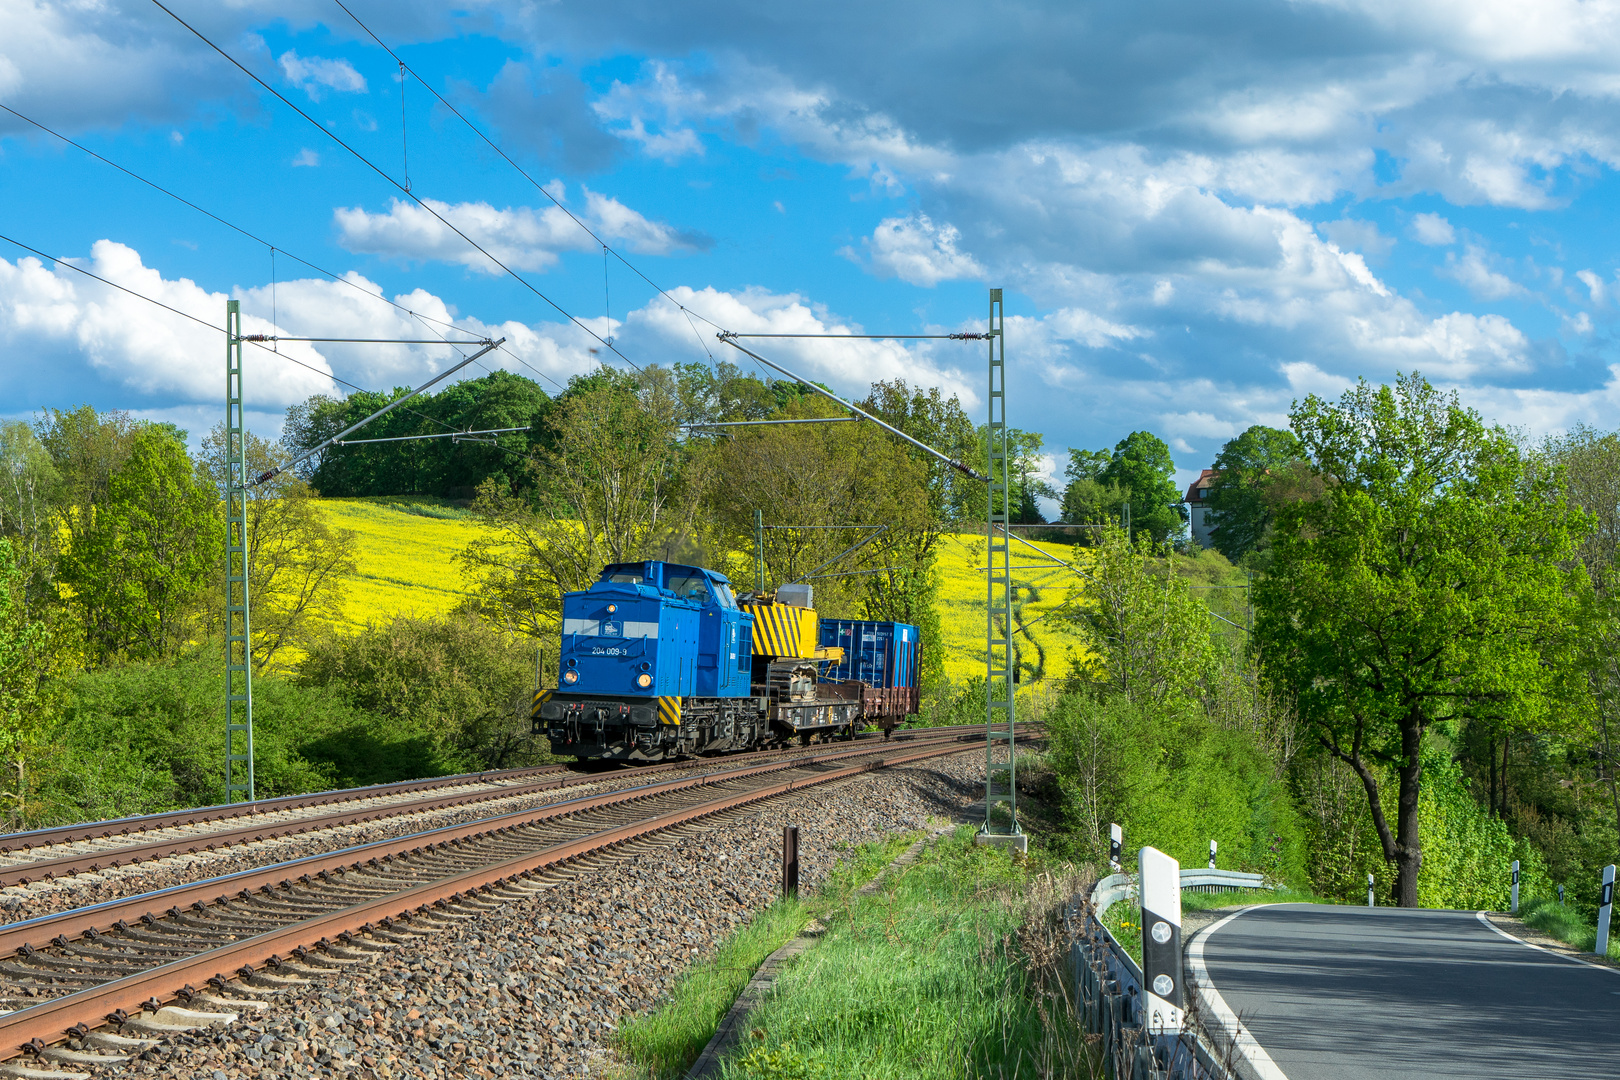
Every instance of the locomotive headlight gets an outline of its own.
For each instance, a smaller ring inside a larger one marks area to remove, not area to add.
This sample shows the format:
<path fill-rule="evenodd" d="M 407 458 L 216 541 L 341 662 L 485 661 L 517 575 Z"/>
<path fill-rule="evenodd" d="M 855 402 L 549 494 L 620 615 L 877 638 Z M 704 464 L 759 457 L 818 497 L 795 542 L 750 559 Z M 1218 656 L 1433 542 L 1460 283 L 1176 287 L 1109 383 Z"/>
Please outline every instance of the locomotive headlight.
<path fill-rule="evenodd" d="M 649 688 L 652 684 L 653 680 L 651 675 L 645 672 L 637 677 L 637 685 L 643 688 Z"/>
<path fill-rule="evenodd" d="M 616 605 L 609 604 L 606 609 L 609 614 L 616 613 Z"/>
<path fill-rule="evenodd" d="M 578 671 L 571 669 L 564 672 L 562 676 L 562 681 L 570 685 L 578 681 Z"/>

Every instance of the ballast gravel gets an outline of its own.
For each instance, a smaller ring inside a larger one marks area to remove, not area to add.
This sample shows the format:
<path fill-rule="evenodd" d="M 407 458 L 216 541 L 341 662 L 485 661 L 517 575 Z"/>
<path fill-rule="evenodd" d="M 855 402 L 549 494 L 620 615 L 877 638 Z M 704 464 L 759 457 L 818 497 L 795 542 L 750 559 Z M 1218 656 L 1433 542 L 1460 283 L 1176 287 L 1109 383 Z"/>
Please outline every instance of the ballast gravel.
<path fill-rule="evenodd" d="M 962 817 L 965 807 L 982 797 L 983 749 L 968 749 L 957 755 L 849 779 L 732 813 L 723 823 L 453 924 L 434 935 L 398 945 L 359 965 L 267 998 L 269 1009 L 245 1014 L 226 1028 L 169 1037 L 128 1064 L 96 1068 L 96 1076 L 196 1077 L 219 1080 L 247 1077 L 407 1077 L 600 1076 L 617 1070 L 610 1043 L 620 1022 L 655 1006 L 690 963 L 711 953 L 735 928 L 772 902 L 779 892 L 781 827 L 800 827 L 801 884 L 810 889 L 822 881 L 846 848 Z"/>
<path fill-rule="evenodd" d="M 598 781 L 571 787 L 503 797 L 492 787 L 488 792 L 497 796 L 471 805 L 401 814 L 368 822 L 319 829 L 213 850 L 201 850 L 152 860 L 0 889 L 0 925 L 233 873 L 349 847 L 455 825 L 498 815 L 678 778 L 673 772 L 638 775 L 634 769 L 603 773 Z M 243 826 L 241 821 L 217 824 L 212 831 Z M 200 846 L 208 843 L 208 834 L 199 832 L 196 838 Z M 336 807 L 323 807 L 319 813 L 335 813 Z"/>

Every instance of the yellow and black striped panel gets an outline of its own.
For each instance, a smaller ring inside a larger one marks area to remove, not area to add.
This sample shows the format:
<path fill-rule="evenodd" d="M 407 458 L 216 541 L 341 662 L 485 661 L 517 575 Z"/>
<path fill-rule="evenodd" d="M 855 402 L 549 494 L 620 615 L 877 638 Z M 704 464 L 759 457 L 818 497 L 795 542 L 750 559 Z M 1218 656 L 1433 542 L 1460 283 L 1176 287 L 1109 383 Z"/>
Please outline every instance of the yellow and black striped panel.
<path fill-rule="evenodd" d="M 809 659 L 816 654 L 818 621 L 815 610 L 784 604 L 743 605 L 744 610 L 754 615 L 753 648 L 755 656 L 799 658 Z"/>
<path fill-rule="evenodd" d="M 531 717 L 538 715 L 542 705 L 546 701 L 556 692 L 554 688 L 553 689 L 537 690 L 532 697 L 531 706 Z"/>
<path fill-rule="evenodd" d="M 682 698 L 678 696 L 662 696 L 658 699 L 658 713 L 660 724 L 678 725 L 681 719 L 682 705 Z"/>

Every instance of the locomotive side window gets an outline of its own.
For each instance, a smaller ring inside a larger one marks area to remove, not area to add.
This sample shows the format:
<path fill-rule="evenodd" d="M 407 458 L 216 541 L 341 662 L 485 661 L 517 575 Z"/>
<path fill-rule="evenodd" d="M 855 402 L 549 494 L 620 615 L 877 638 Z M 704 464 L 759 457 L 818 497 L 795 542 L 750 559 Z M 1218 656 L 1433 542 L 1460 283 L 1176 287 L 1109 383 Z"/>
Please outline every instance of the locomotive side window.
<path fill-rule="evenodd" d="M 706 579 L 701 575 L 695 574 L 671 573 L 666 586 L 679 598 L 700 604 L 709 601 L 710 591 Z"/>
<path fill-rule="evenodd" d="M 736 608 L 736 604 L 734 596 L 731 589 L 727 585 L 720 583 L 715 583 L 714 588 L 719 600 L 721 606 L 728 608 Z"/>

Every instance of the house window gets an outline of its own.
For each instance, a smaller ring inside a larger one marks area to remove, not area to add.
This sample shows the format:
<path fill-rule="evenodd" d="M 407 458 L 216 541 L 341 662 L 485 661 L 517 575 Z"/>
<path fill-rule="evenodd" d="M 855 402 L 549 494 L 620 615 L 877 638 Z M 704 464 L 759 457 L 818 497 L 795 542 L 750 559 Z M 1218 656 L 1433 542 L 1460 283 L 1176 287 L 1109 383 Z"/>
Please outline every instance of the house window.
<path fill-rule="evenodd" d="M 1205 487 L 1199 489 L 1199 499 L 1207 499 L 1210 489 Z"/>

